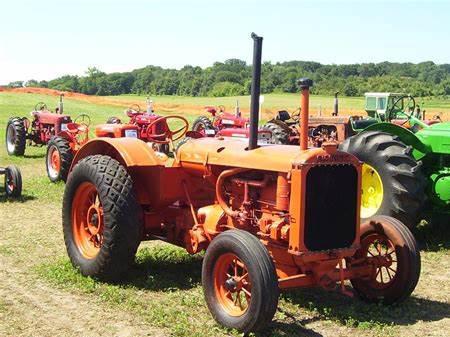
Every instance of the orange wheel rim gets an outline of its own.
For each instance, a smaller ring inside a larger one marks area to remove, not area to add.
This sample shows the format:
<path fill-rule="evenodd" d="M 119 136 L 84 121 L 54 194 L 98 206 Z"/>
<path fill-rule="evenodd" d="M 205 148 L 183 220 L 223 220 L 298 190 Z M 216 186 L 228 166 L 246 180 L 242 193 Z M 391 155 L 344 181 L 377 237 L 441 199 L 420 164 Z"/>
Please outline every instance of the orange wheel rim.
<path fill-rule="evenodd" d="M 98 254 L 103 242 L 104 221 L 103 214 L 103 209 L 95 186 L 89 182 L 83 182 L 77 189 L 72 204 L 72 227 L 74 242 L 82 256 L 87 259 L 92 259 Z"/>
<path fill-rule="evenodd" d="M 51 165 L 54 170 L 59 172 L 60 170 L 60 164 L 61 166 L 60 157 L 59 151 L 55 148 L 53 148 L 51 155 Z"/>
<path fill-rule="evenodd" d="M 217 259 L 214 269 L 214 282 L 215 292 L 218 302 L 227 313 L 232 316 L 241 316 L 246 312 L 251 302 L 251 283 L 248 271 L 245 265 L 235 254 L 229 253 L 222 255 Z"/>
<path fill-rule="evenodd" d="M 383 289 L 387 288 L 395 281 L 398 269 L 396 252 L 394 244 L 384 236 L 377 234 L 372 234 L 363 239 L 361 243 L 363 251 L 366 252 L 366 256 L 374 262 L 375 266 L 370 283 L 375 289 Z"/>

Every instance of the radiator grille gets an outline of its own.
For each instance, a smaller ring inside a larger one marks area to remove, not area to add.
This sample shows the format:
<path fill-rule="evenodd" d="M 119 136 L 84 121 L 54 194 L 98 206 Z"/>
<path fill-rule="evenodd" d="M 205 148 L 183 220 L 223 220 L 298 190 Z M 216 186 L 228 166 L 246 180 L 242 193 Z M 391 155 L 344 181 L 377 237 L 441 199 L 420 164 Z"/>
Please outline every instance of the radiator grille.
<path fill-rule="evenodd" d="M 308 250 L 313 251 L 327 250 L 348 247 L 353 243 L 356 233 L 357 195 L 357 169 L 352 165 L 325 165 L 314 167 L 309 170 L 306 177 L 306 202 L 304 243 Z"/>

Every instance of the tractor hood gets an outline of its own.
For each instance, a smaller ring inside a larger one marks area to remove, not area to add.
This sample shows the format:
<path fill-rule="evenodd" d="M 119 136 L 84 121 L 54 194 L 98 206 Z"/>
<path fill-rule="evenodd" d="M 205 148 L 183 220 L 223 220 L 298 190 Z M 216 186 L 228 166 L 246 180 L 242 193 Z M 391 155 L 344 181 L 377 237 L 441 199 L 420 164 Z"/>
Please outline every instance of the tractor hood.
<path fill-rule="evenodd" d="M 330 152 L 320 148 L 316 148 L 303 151 L 297 146 L 281 145 L 272 145 L 262 146 L 253 150 L 248 150 L 248 139 L 244 138 L 224 137 L 215 138 L 205 137 L 206 138 L 191 139 L 181 146 L 178 153 L 180 166 L 189 166 L 190 164 L 211 165 L 245 168 L 288 173 L 293 166 L 311 163 L 329 163 L 334 162 L 359 164 L 358 160 L 351 155 L 343 152 L 335 151 Z"/>
<path fill-rule="evenodd" d="M 450 153 L 450 125 L 449 121 L 444 123 L 440 123 L 434 124 L 427 128 L 425 128 L 416 133 L 416 136 L 425 144 L 431 148 L 433 152 L 438 153 L 442 153 L 446 154 Z"/>

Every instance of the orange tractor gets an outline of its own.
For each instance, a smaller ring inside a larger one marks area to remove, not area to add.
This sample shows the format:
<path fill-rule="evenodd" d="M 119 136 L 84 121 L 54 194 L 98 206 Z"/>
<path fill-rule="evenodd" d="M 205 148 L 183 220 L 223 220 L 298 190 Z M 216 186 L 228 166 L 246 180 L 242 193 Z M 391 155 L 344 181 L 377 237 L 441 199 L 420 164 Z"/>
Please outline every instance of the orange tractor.
<path fill-rule="evenodd" d="M 360 225 L 361 162 L 350 154 L 339 151 L 334 143 L 324 143 L 321 148 L 308 148 L 307 136 L 310 80 L 300 79 L 302 114 L 300 147 L 281 145 L 257 146 L 262 39 L 253 33 L 254 47 L 250 126 L 250 137 L 246 140 L 230 137 L 214 137 L 190 138 L 176 150 L 172 159 L 157 153 L 143 141 L 133 138 L 96 138 L 83 145 L 75 156 L 67 182 L 63 202 L 63 228 L 65 244 L 72 264 L 84 275 L 106 280 L 119 280 L 132 265 L 140 241 L 158 239 L 183 247 L 191 254 L 206 250 L 201 271 L 206 303 L 214 319 L 223 325 L 246 333 L 263 329 L 272 319 L 277 308 L 280 289 L 320 286 L 328 290 L 339 288 L 344 293 L 350 293 L 344 282 L 349 279 L 355 292 L 365 301 L 390 304 L 402 301 L 412 293 L 418 281 L 420 270 L 420 256 L 414 236 L 400 221 L 386 216 L 373 217 Z M 173 138 L 169 132 L 165 138 Z"/>

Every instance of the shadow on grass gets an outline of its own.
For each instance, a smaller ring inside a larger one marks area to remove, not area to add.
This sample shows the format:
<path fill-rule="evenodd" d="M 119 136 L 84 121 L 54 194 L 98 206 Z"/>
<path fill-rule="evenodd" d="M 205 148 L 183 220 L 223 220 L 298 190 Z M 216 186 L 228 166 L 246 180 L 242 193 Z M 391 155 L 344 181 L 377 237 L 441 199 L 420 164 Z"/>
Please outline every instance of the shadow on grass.
<path fill-rule="evenodd" d="M 35 196 L 24 194 L 20 197 L 19 198 L 15 198 L 7 197 L 4 192 L 5 191 L 0 189 L 0 202 L 7 202 L 7 201 L 11 203 L 24 203 L 31 200 L 35 200 L 36 198 Z"/>
<path fill-rule="evenodd" d="M 380 304 L 371 304 L 364 302 L 356 297 L 352 298 L 345 296 L 338 292 L 329 292 L 319 289 L 299 289 L 284 293 L 282 296 L 287 302 L 304 307 L 314 312 L 318 313 L 320 317 L 340 322 L 342 324 L 353 327 L 365 327 L 372 328 L 382 325 L 408 325 L 413 324 L 419 321 L 437 321 L 449 316 L 450 312 L 450 304 L 443 302 L 419 298 L 412 296 L 402 303 L 397 305 L 387 306 Z"/>
<path fill-rule="evenodd" d="M 141 249 L 137 256 L 136 263 L 128 273 L 126 279 L 119 283 L 123 285 L 130 285 L 139 289 L 168 291 L 172 290 L 189 289 L 195 287 L 200 284 L 201 278 L 202 256 L 198 255 L 190 256 L 182 249 L 172 246 L 156 246 L 156 247 Z"/>
<path fill-rule="evenodd" d="M 278 307 L 278 311 L 282 313 L 286 317 L 283 321 L 275 320 L 271 322 L 266 330 L 255 334 L 256 337 L 276 337 L 280 336 L 287 337 L 296 337 L 300 336 L 305 337 L 322 337 L 323 335 L 311 329 L 305 327 L 305 325 L 320 320 L 320 317 L 315 317 L 302 319 L 298 319 L 297 317 L 290 313 L 279 308 Z"/>
<path fill-rule="evenodd" d="M 40 153 L 42 154 L 25 154 L 24 153 L 23 158 L 30 159 L 36 159 L 43 158 L 47 155 L 44 153 Z"/>

